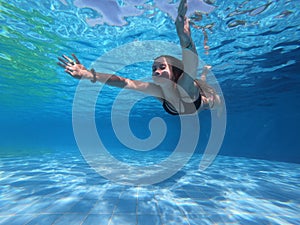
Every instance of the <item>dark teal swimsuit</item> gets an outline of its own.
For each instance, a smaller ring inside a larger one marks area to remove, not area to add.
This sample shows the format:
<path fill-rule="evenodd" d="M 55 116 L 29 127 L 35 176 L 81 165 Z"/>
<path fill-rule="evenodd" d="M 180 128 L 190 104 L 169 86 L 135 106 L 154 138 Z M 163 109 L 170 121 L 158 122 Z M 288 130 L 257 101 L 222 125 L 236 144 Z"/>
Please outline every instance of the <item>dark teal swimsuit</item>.
<path fill-rule="evenodd" d="M 199 96 L 197 100 L 192 103 L 188 103 L 181 100 L 182 103 L 184 107 L 184 112 L 179 114 L 193 114 L 194 113 L 200 108 L 201 104 L 201 94 L 199 94 Z M 172 115 L 179 115 L 174 106 L 166 100 L 163 100 L 163 105 L 162 105 L 166 112 Z"/>
<path fill-rule="evenodd" d="M 196 81 L 197 86 L 198 84 L 199 90 L 199 94 L 198 98 L 194 102 L 190 103 L 185 102 L 181 100 L 182 105 L 183 103 L 184 108 L 184 112 L 182 113 L 178 113 L 175 107 L 170 103 L 167 100 L 163 99 L 163 105 L 162 105 L 166 112 L 172 115 L 187 114 L 192 114 L 196 112 L 200 108 L 202 101 L 202 95 L 204 95 L 203 91 L 200 86 L 200 84 Z"/>

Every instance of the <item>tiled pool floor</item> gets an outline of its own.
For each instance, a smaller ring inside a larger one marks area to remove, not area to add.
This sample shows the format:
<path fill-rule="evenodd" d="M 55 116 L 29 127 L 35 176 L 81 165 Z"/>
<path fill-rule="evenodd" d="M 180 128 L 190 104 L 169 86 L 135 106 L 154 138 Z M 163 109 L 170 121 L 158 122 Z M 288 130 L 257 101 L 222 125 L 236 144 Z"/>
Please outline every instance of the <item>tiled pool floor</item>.
<path fill-rule="evenodd" d="M 195 155 L 188 165 L 172 177 L 165 181 L 156 185 L 136 187 L 116 184 L 103 178 L 92 170 L 79 154 L 65 153 L 61 154 L 50 154 L 35 156 L 0 158 L 0 224 L 12 225 L 17 224 L 53 224 L 57 225 L 96 224 L 107 224 L 112 225 L 139 224 L 143 225 L 166 224 L 194 225 L 211 224 L 300 224 L 300 165 L 242 158 L 235 158 L 219 156 L 207 170 L 201 172 L 198 170 L 200 155 Z"/>

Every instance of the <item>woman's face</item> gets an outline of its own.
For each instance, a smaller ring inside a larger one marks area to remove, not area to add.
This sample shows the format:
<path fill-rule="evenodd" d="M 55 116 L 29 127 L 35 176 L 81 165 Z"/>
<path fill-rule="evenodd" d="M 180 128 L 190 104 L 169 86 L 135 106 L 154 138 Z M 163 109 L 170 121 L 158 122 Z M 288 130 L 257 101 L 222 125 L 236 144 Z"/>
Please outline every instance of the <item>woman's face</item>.
<path fill-rule="evenodd" d="M 168 64 L 165 58 L 163 57 L 162 57 L 155 60 L 152 67 L 152 75 L 153 81 L 157 84 L 162 84 L 168 81 L 172 80 L 173 74 L 171 67 Z"/>

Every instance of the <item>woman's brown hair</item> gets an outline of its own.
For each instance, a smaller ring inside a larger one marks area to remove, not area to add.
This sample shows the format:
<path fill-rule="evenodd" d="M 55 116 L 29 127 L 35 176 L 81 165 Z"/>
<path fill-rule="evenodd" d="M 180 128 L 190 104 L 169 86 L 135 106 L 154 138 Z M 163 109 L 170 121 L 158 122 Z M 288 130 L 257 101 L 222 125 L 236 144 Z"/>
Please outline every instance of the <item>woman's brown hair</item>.
<path fill-rule="evenodd" d="M 174 76 L 173 81 L 177 83 L 177 82 L 179 78 L 182 74 L 184 70 L 184 67 L 182 61 L 172 56 L 168 55 L 162 55 L 154 59 L 156 60 L 160 58 L 165 58 L 169 66 L 171 66 L 172 70 Z"/>

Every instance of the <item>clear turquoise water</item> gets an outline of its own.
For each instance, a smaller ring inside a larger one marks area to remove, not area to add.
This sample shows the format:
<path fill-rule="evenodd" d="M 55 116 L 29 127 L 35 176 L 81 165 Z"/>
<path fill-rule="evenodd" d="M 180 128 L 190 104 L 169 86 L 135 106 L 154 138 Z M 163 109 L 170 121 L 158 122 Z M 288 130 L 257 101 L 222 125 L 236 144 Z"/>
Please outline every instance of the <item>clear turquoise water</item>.
<path fill-rule="evenodd" d="M 73 133 L 72 114 L 74 97 L 79 83 L 67 75 L 56 64 L 58 55 L 75 53 L 88 68 L 94 66 L 98 58 L 127 44 L 149 41 L 163 41 L 179 45 L 173 21 L 178 1 L 100 1 L 96 4 L 81 0 L 72 1 L 56 0 L 38 2 L 32 1 L 0 1 L 0 91 L 0 224 L 213 224 L 299 224 L 300 195 L 299 184 L 300 142 L 298 136 L 300 124 L 300 112 L 299 43 L 300 31 L 299 12 L 300 6 L 298 1 L 216 1 L 210 6 L 194 0 L 189 2 L 189 14 L 193 22 L 192 34 L 202 61 L 213 66 L 213 72 L 222 90 L 226 102 L 227 122 L 224 140 L 216 160 L 204 171 L 199 171 L 199 164 L 210 136 L 211 116 L 209 112 L 202 112 L 199 117 L 201 131 L 192 159 L 174 175 L 160 183 L 147 186 L 126 186 L 109 180 L 95 172 L 83 158 Z M 119 160 L 131 165 L 146 166 L 161 162 L 169 157 L 178 142 L 180 127 L 179 119 L 166 114 L 159 103 L 150 97 L 141 97 L 131 110 L 129 121 L 132 133 L 142 140 L 150 136 L 149 121 L 156 116 L 165 120 L 167 131 L 165 139 L 150 152 L 135 151 L 123 144 L 114 133 L 111 123 L 112 106 L 117 98 L 123 101 L 113 108 L 120 118 L 128 105 L 136 100 L 136 95 L 132 93 L 119 97 L 120 90 L 104 86 L 95 106 L 95 120 L 99 136 L 110 153 Z M 127 65 L 116 72 L 122 76 L 134 79 L 149 80 L 151 65 L 149 60 Z M 101 62 L 101 68 L 118 67 L 120 62 Z M 201 20 L 192 13 L 200 9 L 208 13 Z M 204 50 L 203 29 L 207 32 L 209 50 Z M 93 109 L 83 107 L 89 101 L 88 97 L 82 104 L 83 117 Z M 128 49 L 129 56 L 139 57 L 141 53 Z M 87 87 L 92 91 L 95 86 L 89 83 Z M 123 175 L 132 179 L 133 172 Z M 170 51 L 157 46 L 160 51 Z"/>

